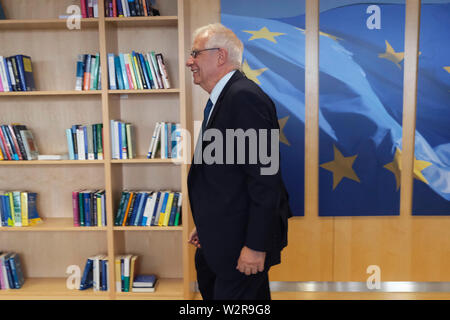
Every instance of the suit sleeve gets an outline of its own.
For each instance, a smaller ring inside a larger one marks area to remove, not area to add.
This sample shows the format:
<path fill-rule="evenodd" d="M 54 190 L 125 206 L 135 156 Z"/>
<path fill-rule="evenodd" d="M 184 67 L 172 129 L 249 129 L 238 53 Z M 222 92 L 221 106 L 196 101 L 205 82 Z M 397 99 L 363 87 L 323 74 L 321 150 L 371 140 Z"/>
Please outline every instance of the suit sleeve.
<path fill-rule="evenodd" d="M 271 137 L 272 129 L 279 129 L 275 108 L 271 100 L 266 96 L 250 90 L 240 91 L 240 92 L 232 98 L 232 109 L 235 128 L 244 130 L 253 129 L 257 131 L 257 146 L 250 145 L 246 139 L 245 149 L 246 159 L 245 164 L 241 164 L 240 167 L 245 175 L 247 183 L 247 189 L 249 197 L 249 211 L 245 244 L 249 248 L 259 251 L 269 251 L 273 241 L 273 235 L 277 217 L 277 210 L 281 196 L 279 168 L 272 174 L 262 174 L 261 169 L 270 165 L 275 165 L 269 163 L 263 164 L 260 155 L 260 142 L 266 146 L 265 153 L 271 161 L 276 161 L 279 167 L 279 158 L 278 145 L 276 149 L 271 148 Z M 257 159 L 256 163 L 250 162 L 248 156 L 251 149 L 257 150 Z M 266 139 L 259 135 L 260 129 L 265 129 L 267 133 Z M 277 152 L 275 157 L 270 156 L 273 151 Z M 280 144 L 277 138 L 276 143 Z"/>

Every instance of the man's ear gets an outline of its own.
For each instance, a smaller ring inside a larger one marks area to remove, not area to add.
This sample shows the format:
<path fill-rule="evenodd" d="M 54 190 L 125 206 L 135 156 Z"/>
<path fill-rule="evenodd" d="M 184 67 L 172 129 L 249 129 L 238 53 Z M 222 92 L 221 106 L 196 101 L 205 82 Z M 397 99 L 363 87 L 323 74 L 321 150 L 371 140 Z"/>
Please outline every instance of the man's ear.
<path fill-rule="evenodd" d="M 226 49 L 221 48 L 217 51 L 219 52 L 218 59 L 218 65 L 220 66 L 226 64 L 228 60 L 228 53 Z"/>

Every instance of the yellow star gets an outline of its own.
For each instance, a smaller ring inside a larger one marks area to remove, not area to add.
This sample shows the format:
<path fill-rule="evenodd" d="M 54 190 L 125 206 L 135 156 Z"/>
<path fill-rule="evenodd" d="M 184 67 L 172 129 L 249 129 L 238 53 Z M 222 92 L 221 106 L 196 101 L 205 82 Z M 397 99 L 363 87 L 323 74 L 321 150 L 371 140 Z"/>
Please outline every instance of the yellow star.
<path fill-rule="evenodd" d="M 385 53 L 381 53 L 377 56 L 380 58 L 383 58 L 395 63 L 397 66 L 397 67 L 401 69 L 400 63 L 404 58 L 404 52 L 395 52 L 395 51 L 392 47 L 387 40 L 385 40 L 386 46 L 386 51 Z"/>
<path fill-rule="evenodd" d="M 360 182 L 358 177 L 352 167 L 357 155 L 352 156 L 348 157 L 344 157 L 340 151 L 339 151 L 335 145 L 333 145 L 334 153 L 334 160 L 320 165 L 323 168 L 332 172 L 333 172 L 333 191 L 342 179 L 346 177 L 355 181 Z"/>
<path fill-rule="evenodd" d="M 443 67 L 445 71 L 446 70 L 449 74 L 450 72 L 450 66 L 445 66 L 447 67 Z"/>
<path fill-rule="evenodd" d="M 246 77 L 252 80 L 259 85 L 261 84 L 257 77 L 267 70 L 267 68 L 257 69 L 251 69 L 248 64 L 246 59 L 244 62 L 242 66 L 242 70 Z"/>
<path fill-rule="evenodd" d="M 323 36 L 328 37 L 335 41 L 339 40 L 343 40 L 343 39 L 321 31 L 319 31 L 319 35 Z M 305 29 L 297 28 L 295 28 L 303 32 L 304 33 L 305 33 Z"/>
<path fill-rule="evenodd" d="M 243 30 L 245 32 L 252 34 L 252 37 L 248 40 L 262 39 L 266 39 L 274 43 L 278 43 L 277 42 L 275 38 L 276 36 L 285 35 L 285 33 L 271 32 L 265 27 L 264 27 L 259 30 L 255 31 L 251 31 Z"/>
<path fill-rule="evenodd" d="M 402 169 L 402 160 L 401 158 L 402 154 L 400 149 L 396 147 L 396 151 L 392 162 L 385 165 L 384 167 L 393 173 L 395 177 L 396 181 L 396 189 L 398 190 L 400 186 L 401 177 L 400 173 Z M 414 157 L 413 177 L 416 179 L 421 181 L 427 184 L 429 184 L 428 182 L 421 172 L 423 170 L 428 167 L 432 165 L 432 163 L 422 160 L 418 160 Z"/>
<path fill-rule="evenodd" d="M 285 144 L 289 146 L 290 146 L 290 144 L 285 135 L 283 131 L 284 128 L 289 118 L 289 116 L 286 116 L 286 117 L 279 119 L 278 118 L 278 122 L 280 127 L 280 141 Z"/>

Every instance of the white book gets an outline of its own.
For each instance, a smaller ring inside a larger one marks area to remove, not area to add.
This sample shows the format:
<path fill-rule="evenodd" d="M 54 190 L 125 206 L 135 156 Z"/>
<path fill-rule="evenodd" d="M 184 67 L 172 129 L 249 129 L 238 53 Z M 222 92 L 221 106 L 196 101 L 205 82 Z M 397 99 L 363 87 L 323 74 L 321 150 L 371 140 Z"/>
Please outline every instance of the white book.
<path fill-rule="evenodd" d="M 4 92 L 9 92 L 10 90 L 5 68 L 4 57 L 2 56 L 0 56 L 0 75 Z"/>
<path fill-rule="evenodd" d="M 75 89 L 77 91 L 82 91 L 83 89 L 84 70 L 85 69 L 81 67 L 83 67 L 84 55 L 80 54 L 82 55 L 78 55 L 77 66 L 76 84 Z"/>
<path fill-rule="evenodd" d="M 160 142 L 161 154 L 161 159 L 167 159 L 166 153 L 167 143 L 167 139 L 166 128 L 167 124 L 163 122 L 162 121 L 161 126 Z"/>
<path fill-rule="evenodd" d="M 7 61 L 7 63 L 10 79 L 12 87 L 13 86 L 15 86 L 19 84 L 16 81 L 13 70 L 12 66 L 11 61 Z"/>
<path fill-rule="evenodd" d="M 176 149 L 175 154 L 175 158 L 177 159 L 181 159 L 181 127 L 180 123 L 178 123 L 176 124 L 175 137 L 175 147 Z"/>
<path fill-rule="evenodd" d="M 155 143 L 154 143 L 152 152 L 151 157 L 152 159 L 156 157 L 157 149 L 158 151 L 158 146 L 160 146 L 160 142 L 161 128 L 162 127 L 160 122 L 158 122 L 158 129 L 156 135 Z"/>
<path fill-rule="evenodd" d="M 150 53 L 146 53 L 147 59 L 149 63 L 150 69 L 152 76 L 155 87 L 155 89 L 162 89 L 159 85 L 158 80 L 157 82 L 157 77 L 156 72 L 153 65 Z"/>
<path fill-rule="evenodd" d="M 8 274 L 6 270 L 5 261 L 5 257 L 10 253 L 5 253 L 0 255 L 0 266 L 2 269 L 2 285 L 3 283 L 2 289 L 10 289 L 9 283 L 7 275 Z"/>
<path fill-rule="evenodd" d="M 146 226 L 149 220 L 149 216 L 151 211 L 151 204 L 153 200 L 155 197 L 155 192 L 149 192 L 149 195 L 146 201 L 144 208 L 143 218 L 142 221 L 142 225 Z"/>
<path fill-rule="evenodd" d="M 114 159 L 119 159 L 121 158 L 120 155 L 122 151 L 120 150 L 119 137 L 119 121 L 114 121 L 114 127 L 113 131 L 114 131 L 115 150 Z"/>
<path fill-rule="evenodd" d="M 89 90 L 95 90 L 98 88 L 94 88 L 94 83 L 96 76 L 97 71 L 96 68 L 96 61 L 98 57 L 96 55 L 92 55 L 91 57 L 90 72 L 90 77 Z"/>
<path fill-rule="evenodd" d="M 142 292 L 140 293 L 154 292 L 155 290 L 156 284 L 155 287 L 139 287 L 141 288 L 132 287 L 132 292 Z"/>
<path fill-rule="evenodd" d="M 115 67 L 114 54 L 110 53 L 109 55 L 108 53 L 108 61 L 109 79 L 109 86 L 111 90 L 117 90 L 116 78 Z"/>
<path fill-rule="evenodd" d="M 95 291 L 99 291 L 100 289 L 100 273 L 101 269 L 100 264 L 100 259 L 102 259 L 106 256 L 104 255 L 98 255 L 93 258 L 93 290 Z"/>
<path fill-rule="evenodd" d="M 98 0 L 92 0 L 93 2 L 93 12 L 94 18 L 98 18 L 99 17 L 98 14 Z"/>
<path fill-rule="evenodd" d="M 155 53 L 153 50 L 150 54 L 151 62 L 151 64 L 153 64 L 154 71 L 156 75 L 156 80 L 157 78 L 158 85 L 160 89 L 164 89 L 164 86 L 161 78 L 161 74 L 159 69 L 158 64 L 156 60 Z"/>
<path fill-rule="evenodd" d="M 159 122 L 157 122 L 155 126 L 151 141 L 148 151 L 147 159 L 152 157 L 153 145 L 154 145 L 156 140 L 157 132 L 159 129 Z"/>
<path fill-rule="evenodd" d="M 146 221 L 146 226 L 150 226 L 151 224 L 152 219 L 154 211 L 155 211 L 156 202 L 158 198 L 158 193 L 161 194 L 160 192 L 156 191 L 152 193 L 153 194 L 150 205 L 147 222 Z"/>
<path fill-rule="evenodd" d="M 85 152 L 85 148 L 84 133 L 82 126 L 81 128 L 77 129 L 77 140 L 78 156 L 78 160 L 86 160 Z"/>
<path fill-rule="evenodd" d="M 130 15 L 128 4 L 128 1 L 126 0 L 121 0 L 122 4 L 123 12 L 125 17 L 129 17 Z"/>
<path fill-rule="evenodd" d="M 38 155 L 38 160 L 68 160 L 69 158 L 70 157 L 66 154 L 62 154 L 64 155 Z"/>
<path fill-rule="evenodd" d="M 164 86 L 164 88 L 168 89 L 171 88 L 170 82 L 168 76 L 167 70 L 164 63 L 163 59 L 162 54 L 157 54 L 156 57 L 158 64 L 158 66 L 161 72 L 162 79 Z"/>
<path fill-rule="evenodd" d="M 114 124 L 115 120 L 110 120 L 110 125 L 111 143 L 111 155 L 112 159 L 116 159 L 115 156 L 116 152 L 115 147 L 116 145 L 115 141 L 115 137 Z"/>

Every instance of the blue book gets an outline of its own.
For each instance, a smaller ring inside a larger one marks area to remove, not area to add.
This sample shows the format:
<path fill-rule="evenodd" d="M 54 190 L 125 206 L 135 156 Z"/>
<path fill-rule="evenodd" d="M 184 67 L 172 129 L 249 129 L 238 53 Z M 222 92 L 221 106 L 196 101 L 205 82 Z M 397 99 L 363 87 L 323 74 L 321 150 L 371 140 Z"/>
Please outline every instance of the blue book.
<path fill-rule="evenodd" d="M 177 144 L 177 140 L 176 142 L 178 132 L 177 129 L 177 127 L 175 123 L 172 123 L 171 126 L 171 136 L 169 141 L 171 141 L 171 158 L 177 158 L 177 148 L 179 147 Z"/>
<path fill-rule="evenodd" d="M 2 20 L 6 19 L 4 11 L 0 2 L 0 20 Z"/>
<path fill-rule="evenodd" d="M 101 268 L 100 277 L 100 290 L 102 291 L 106 291 L 108 290 L 107 285 L 107 260 L 103 259 L 101 260 L 100 261 L 100 270 Z"/>
<path fill-rule="evenodd" d="M 5 217 L 5 221 L 7 225 L 12 227 L 13 225 L 13 221 L 12 217 L 13 215 L 11 211 L 10 202 L 9 197 L 6 195 L 3 196 L 4 211 Z M 9 220 L 11 222 L 10 226 L 8 223 Z"/>
<path fill-rule="evenodd" d="M 156 282 L 156 276 L 152 274 L 153 275 L 137 275 L 134 279 L 133 283 L 133 287 L 137 287 L 135 288 L 141 287 L 145 287 L 149 288 L 150 287 L 154 287 L 154 286 Z"/>
<path fill-rule="evenodd" d="M 20 261 L 19 257 L 16 253 L 12 253 L 12 254 L 9 260 L 12 275 L 14 282 L 15 287 L 16 289 L 20 289 L 24 283 L 24 279 Z"/>
<path fill-rule="evenodd" d="M 122 141 L 122 125 L 123 125 L 119 120 L 118 125 L 118 139 L 119 145 L 119 159 L 123 159 L 122 154 L 122 150 L 123 146 Z"/>
<path fill-rule="evenodd" d="M 98 155 L 97 138 L 97 125 L 95 124 L 92 125 L 93 139 L 93 145 L 94 159 L 96 160 L 98 159 Z"/>
<path fill-rule="evenodd" d="M 79 290 L 84 290 L 93 287 L 93 262 L 92 258 L 88 258 L 86 263 L 82 278 L 80 283 L 80 287 Z"/>
<path fill-rule="evenodd" d="M 128 79 L 125 64 L 124 56 L 123 54 L 119 54 L 120 60 L 120 64 L 122 72 L 123 82 L 124 80 L 124 86 L 126 90 L 129 90 L 130 88 L 130 84 L 129 86 Z"/>
<path fill-rule="evenodd" d="M 9 253 L 4 256 L 4 264 L 6 269 L 7 277 L 10 289 L 15 289 L 14 279 L 13 278 L 11 269 L 9 260 L 12 254 L 13 253 Z"/>
<path fill-rule="evenodd" d="M 157 211 L 159 204 L 159 203 L 161 196 L 161 192 L 158 191 L 156 195 L 156 199 L 154 208 L 152 213 L 150 225 L 151 226 L 155 225 L 156 215 L 157 215 Z"/>
<path fill-rule="evenodd" d="M 5 218 L 3 207 L 3 197 L 5 196 L 1 195 L 0 196 L 0 212 L 1 222 L 1 226 L 6 226 L 5 221 L 6 221 Z"/>
<path fill-rule="evenodd" d="M 37 209 L 37 204 L 36 206 L 37 198 L 37 193 L 33 192 L 28 192 L 28 214 L 29 224 L 33 225 L 39 222 L 41 222 L 41 218 L 39 216 Z"/>
<path fill-rule="evenodd" d="M 85 158 L 87 161 L 88 157 L 88 141 L 87 126 L 83 126 L 82 128 L 84 133 L 84 137 L 85 151 Z"/>
<path fill-rule="evenodd" d="M 136 218 L 134 221 L 134 226 L 140 226 L 141 224 L 142 219 L 145 207 L 145 205 L 149 196 L 149 193 L 145 192 L 146 193 L 143 193 L 140 201 L 137 213 Z"/>
<path fill-rule="evenodd" d="M 134 223 L 137 213 L 138 208 L 143 194 L 141 192 L 137 192 L 139 193 L 136 193 L 135 198 L 133 201 L 132 206 L 133 204 L 132 212 L 129 213 L 128 221 L 127 225 L 132 226 L 134 225 Z"/>
<path fill-rule="evenodd" d="M 174 193 L 173 201 L 171 209 L 169 221 L 168 226 L 173 226 L 174 224 L 177 208 L 178 201 L 179 195 L 179 193 L 177 192 Z"/>
<path fill-rule="evenodd" d="M 119 1 L 121 0 L 117 1 L 117 16 L 120 17 L 120 16 L 124 16 L 124 12 L 123 10 L 121 1 Z"/>
<path fill-rule="evenodd" d="M 23 56 L 22 55 L 18 55 L 14 58 L 16 58 L 16 61 L 18 72 L 20 79 L 20 83 L 22 90 L 23 91 L 27 91 L 27 86 L 25 77 L 25 73 L 23 60 Z"/>
<path fill-rule="evenodd" d="M 91 226 L 91 215 L 92 209 L 90 193 L 89 191 L 85 191 L 84 193 L 83 191 L 84 214 L 85 226 Z"/>
<path fill-rule="evenodd" d="M 139 59 L 141 63 L 142 69 L 143 74 L 148 87 L 148 89 L 152 89 L 152 84 L 148 75 L 148 72 L 145 61 L 142 54 L 138 53 L 137 56 Z"/>
<path fill-rule="evenodd" d="M 68 145 L 69 157 L 70 160 L 75 160 L 74 148 L 73 141 L 72 130 L 70 129 L 66 129 L 66 136 Z"/>
<path fill-rule="evenodd" d="M 123 77 L 122 73 L 120 60 L 119 56 L 116 56 L 114 57 L 115 63 L 116 79 L 119 90 L 123 90 L 125 89 L 123 81 Z"/>

